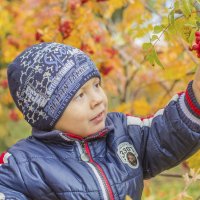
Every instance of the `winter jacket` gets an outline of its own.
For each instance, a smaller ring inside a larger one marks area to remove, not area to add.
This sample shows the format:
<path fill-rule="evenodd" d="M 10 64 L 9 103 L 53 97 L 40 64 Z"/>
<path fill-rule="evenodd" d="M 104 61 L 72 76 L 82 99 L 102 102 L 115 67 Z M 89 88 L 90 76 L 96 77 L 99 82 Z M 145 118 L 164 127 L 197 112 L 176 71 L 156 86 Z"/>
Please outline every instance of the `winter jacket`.
<path fill-rule="evenodd" d="M 107 117 L 105 129 L 88 137 L 84 138 L 71 134 L 63 133 L 57 130 L 47 132 L 34 129 L 31 136 L 18 142 L 5 153 L 1 155 L 0 178 L 0 199 L 13 200 L 24 200 L 28 199 L 41 200 L 124 200 L 127 194 L 135 200 L 140 200 L 143 188 L 143 180 L 153 177 L 166 169 L 171 168 L 190 156 L 200 148 L 200 120 L 199 118 L 200 108 L 194 97 L 192 90 L 189 86 L 185 93 L 175 95 L 166 107 L 160 110 L 152 117 L 143 119 L 118 113 L 109 113 Z"/>

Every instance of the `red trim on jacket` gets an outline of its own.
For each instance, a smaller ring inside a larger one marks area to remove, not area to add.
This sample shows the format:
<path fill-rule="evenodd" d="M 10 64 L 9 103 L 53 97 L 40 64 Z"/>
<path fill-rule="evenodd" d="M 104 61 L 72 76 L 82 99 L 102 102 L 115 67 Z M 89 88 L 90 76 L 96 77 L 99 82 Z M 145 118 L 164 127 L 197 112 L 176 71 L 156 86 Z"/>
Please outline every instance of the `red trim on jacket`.
<path fill-rule="evenodd" d="M 92 139 L 95 139 L 103 137 L 107 134 L 109 130 L 106 128 L 96 133 L 90 135 L 89 133 L 89 135 L 85 137 L 71 133 L 65 133 L 66 136 L 70 139 L 70 138 L 75 139 L 82 141 L 88 141 Z"/>
<path fill-rule="evenodd" d="M 188 104 L 193 112 L 197 114 L 195 115 L 199 115 L 200 117 L 200 109 L 197 107 L 195 105 L 189 95 L 188 91 L 186 91 L 185 96 L 185 98 L 188 103 Z"/>
<path fill-rule="evenodd" d="M 83 137 L 75 134 L 69 133 L 65 133 L 65 135 L 69 137 L 74 139 L 83 140 L 85 138 Z"/>
<path fill-rule="evenodd" d="M 4 157 L 7 152 L 3 152 L 0 156 L 0 164 L 4 164 Z"/>
<path fill-rule="evenodd" d="M 110 200 L 114 200 L 114 197 L 113 192 L 110 185 L 108 180 L 103 170 L 99 164 L 93 160 L 89 147 L 88 143 L 86 141 L 85 143 L 85 148 L 86 152 L 89 156 L 90 161 L 89 159 L 89 161 L 95 165 L 98 169 L 103 177 L 104 180 L 109 194 Z"/>

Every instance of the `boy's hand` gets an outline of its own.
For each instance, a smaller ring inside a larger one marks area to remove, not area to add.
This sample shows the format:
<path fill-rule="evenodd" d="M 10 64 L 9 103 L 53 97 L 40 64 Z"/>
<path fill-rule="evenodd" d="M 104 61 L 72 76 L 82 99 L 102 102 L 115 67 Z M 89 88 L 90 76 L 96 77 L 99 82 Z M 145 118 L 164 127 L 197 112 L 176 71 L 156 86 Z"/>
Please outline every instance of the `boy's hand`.
<path fill-rule="evenodd" d="M 198 67 L 197 71 L 196 71 L 192 87 L 195 95 L 196 99 L 200 105 L 200 67 Z"/>
<path fill-rule="evenodd" d="M 194 94 L 198 103 L 200 104 L 200 66 L 199 66 L 195 74 L 195 75 L 192 87 L 194 92 Z M 197 57 L 200 58 L 200 31 L 196 31 L 195 34 L 195 43 L 192 47 L 191 50 L 194 51 L 192 50 L 196 51 Z"/>

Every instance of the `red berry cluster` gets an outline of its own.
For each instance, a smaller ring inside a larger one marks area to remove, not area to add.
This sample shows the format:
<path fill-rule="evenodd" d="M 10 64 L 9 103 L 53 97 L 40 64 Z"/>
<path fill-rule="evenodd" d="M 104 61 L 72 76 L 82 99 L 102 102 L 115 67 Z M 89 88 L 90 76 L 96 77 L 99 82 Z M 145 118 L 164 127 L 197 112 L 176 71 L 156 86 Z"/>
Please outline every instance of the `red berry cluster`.
<path fill-rule="evenodd" d="M 58 29 L 59 31 L 62 35 L 63 39 L 65 39 L 69 37 L 72 31 L 73 27 L 73 22 L 67 20 L 65 21 L 60 24 Z"/>
<path fill-rule="evenodd" d="M 106 76 L 113 70 L 113 66 L 111 65 L 107 65 L 103 63 L 100 65 L 100 72 L 105 76 Z"/>
<path fill-rule="evenodd" d="M 18 49 L 20 46 L 16 38 L 12 37 L 12 35 L 9 35 L 7 38 L 8 43 Z"/>
<path fill-rule="evenodd" d="M 113 48 L 105 48 L 105 51 L 107 55 L 111 58 L 112 58 L 117 54 L 117 50 L 116 50 Z"/>
<path fill-rule="evenodd" d="M 89 0 L 69 0 L 69 7 L 72 12 L 74 12 L 78 7 L 83 5 L 91 1 Z M 103 3 L 109 0 L 96 0 L 97 3 L 101 3 L 102 2 Z"/>
<path fill-rule="evenodd" d="M 43 37 L 43 33 L 41 31 L 37 30 L 35 34 L 35 37 L 36 41 L 43 42 L 44 42 L 43 38 L 41 37 Z"/>
<path fill-rule="evenodd" d="M 87 44 L 86 43 L 82 43 L 80 49 L 81 50 L 86 53 L 93 54 L 94 54 L 94 52 L 92 48 Z"/>
<path fill-rule="evenodd" d="M 11 110 L 10 110 L 9 114 L 9 118 L 13 121 L 19 121 L 20 119 L 18 113 L 13 109 Z"/>
<path fill-rule="evenodd" d="M 81 4 L 84 4 L 88 2 L 88 0 L 81 0 Z"/>
<path fill-rule="evenodd" d="M 189 49 L 192 51 L 194 51 L 192 50 L 196 51 L 198 59 L 199 57 L 200 59 L 200 32 L 198 31 L 196 32 L 195 33 L 195 38 L 196 36 L 195 43 L 197 43 L 193 45 L 192 48 Z"/>
<path fill-rule="evenodd" d="M 6 79 L 0 81 L 0 86 L 4 89 L 6 89 L 8 86 L 8 80 Z"/>

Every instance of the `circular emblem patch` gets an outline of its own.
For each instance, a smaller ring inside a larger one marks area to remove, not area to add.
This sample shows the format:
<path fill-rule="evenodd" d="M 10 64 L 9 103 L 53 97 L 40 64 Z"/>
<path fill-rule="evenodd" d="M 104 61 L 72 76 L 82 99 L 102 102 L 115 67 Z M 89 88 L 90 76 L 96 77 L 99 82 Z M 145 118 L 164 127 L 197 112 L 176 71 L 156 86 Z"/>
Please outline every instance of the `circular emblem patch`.
<path fill-rule="evenodd" d="M 123 163 L 128 164 L 128 166 L 135 169 L 136 167 L 137 169 L 139 165 L 138 156 L 138 155 L 133 145 L 132 145 L 127 142 L 125 142 L 121 143 L 118 147 L 118 149 L 117 153 L 120 158 L 121 159 Z"/>
<path fill-rule="evenodd" d="M 5 200 L 5 195 L 2 193 L 0 193 L 0 200 Z"/>

